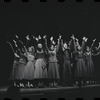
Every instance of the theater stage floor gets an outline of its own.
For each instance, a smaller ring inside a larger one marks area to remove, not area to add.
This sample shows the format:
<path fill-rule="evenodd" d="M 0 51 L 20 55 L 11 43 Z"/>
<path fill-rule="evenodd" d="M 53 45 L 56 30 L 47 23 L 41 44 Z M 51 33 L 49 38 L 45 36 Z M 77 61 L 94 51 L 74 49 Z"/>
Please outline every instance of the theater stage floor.
<path fill-rule="evenodd" d="M 83 100 L 94 100 L 94 98 L 100 98 L 100 84 L 94 84 L 96 85 L 92 85 L 82 86 L 80 89 L 78 86 L 66 87 L 59 87 L 61 86 L 54 88 L 22 88 L 20 89 L 20 93 L 22 98 L 30 98 L 34 97 L 39 99 L 40 98 L 53 98 L 51 99 L 57 98 L 55 99 L 60 98 L 66 98 L 66 97 L 71 100 L 74 100 L 76 98 L 86 98 Z M 0 87 L 0 94 L 4 96 L 6 94 L 8 87 L 9 86 L 3 86 L 5 87 Z"/>

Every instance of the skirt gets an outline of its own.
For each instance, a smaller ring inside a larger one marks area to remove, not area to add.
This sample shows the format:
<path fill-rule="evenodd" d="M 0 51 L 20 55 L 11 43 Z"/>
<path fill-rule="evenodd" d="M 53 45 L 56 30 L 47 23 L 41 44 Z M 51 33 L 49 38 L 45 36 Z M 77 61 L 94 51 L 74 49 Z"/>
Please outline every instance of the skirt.
<path fill-rule="evenodd" d="M 34 64 L 35 66 L 34 62 L 30 61 L 28 61 L 25 67 L 24 72 L 23 79 L 29 80 L 33 80 L 34 78 L 34 67 L 35 69 Z"/>
<path fill-rule="evenodd" d="M 87 77 L 90 78 L 95 77 L 95 72 L 94 65 L 92 60 L 88 60 L 86 63 L 87 73 Z"/>
<path fill-rule="evenodd" d="M 14 80 L 12 81 L 17 80 L 18 76 L 18 72 L 19 62 L 15 60 L 13 64 L 13 69 L 12 67 L 11 73 L 9 79 L 10 80 Z"/>
<path fill-rule="evenodd" d="M 17 70 L 18 75 L 17 80 L 22 80 L 24 77 L 24 71 L 26 64 L 22 63 L 19 63 L 18 72 Z"/>
<path fill-rule="evenodd" d="M 60 79 L 59 71 L 59 67 L 57 62 L 49 62 L 48 69 L 48 78 L 51 79 Z"/>
<path fill-rule="evenodd" d="M 63 67 L 63 81 L 66 82 L 71 81 L 71 66 L 70 61 L 65 61 Z"/>
<path fill-rule="evenodd" d="M 34 75 L 34 79 L 39 79 L 48 78 L 47 73 L 46 63 L 45 63 L 44 59 L 37 59 L 35 63 L 35 70 Z"/>
<path fill-rule="evenodd" d="M 85 78 L 87 76 L 87 72 L 85 64 L 85 60 L 84 62 L 83 58 L 79 58 L 81 59 L 78 59 L 76 67 L 75 76 L 78 78 Z"/>

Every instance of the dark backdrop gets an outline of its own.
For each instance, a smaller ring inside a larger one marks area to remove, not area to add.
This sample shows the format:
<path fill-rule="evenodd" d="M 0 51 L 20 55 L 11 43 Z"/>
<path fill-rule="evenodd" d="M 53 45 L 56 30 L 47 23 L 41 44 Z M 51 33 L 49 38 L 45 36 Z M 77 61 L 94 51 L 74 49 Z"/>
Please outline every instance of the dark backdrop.
<path fill-rule="evenodd" d="M 13 62 L 13 58 L 14 58 L 13 54 L 9 46 L 6 42 L 7 40 L 10 41 L 14 38 L 14 34 L 17 33 L 19 37 L 23 40 L 24 40 L 24 37 L 28 34 L 35 34 L 35 35 L 39 34 L 43 35 L 47 34 L 49 36 L 53 35 L 55 38 L 56 39 L 57 38 L 59 33 L 63 35 L 63 38 L 68 39 L 70 38 L 71 34 L 75 34 L 75 36 L 81 40 L 82 37 L 85 36 L 89 38 L 90 44 L 92 39 L 97 38 L 97 42 L 100 41 L 99 32 L 100 34 L 100 3 L 96 2 L 95 2 L 92 0 L 83 0 L 83 2 L 77 2 L 74 0 L 65 0 L 65 2 L 57 2 L 57 0 L 47 0 L 47 2 L 39 2 L 39 0 L 31 0 L 28 2 L 23 2 L 20 0 L 12 0 L 12 2 L 3 2 L 3 0 L 1 0 L 0 3 L 0 41 L 1 39 L 0 46 L 0 80 L 1 84 L 7 83 L 9 77 Z M 99 64 L 99 60 L 100 56 L 96 57 L 96 66 L 95 66 L 98 79 L 100 79 L 99 70 L 100 72 Z"/>

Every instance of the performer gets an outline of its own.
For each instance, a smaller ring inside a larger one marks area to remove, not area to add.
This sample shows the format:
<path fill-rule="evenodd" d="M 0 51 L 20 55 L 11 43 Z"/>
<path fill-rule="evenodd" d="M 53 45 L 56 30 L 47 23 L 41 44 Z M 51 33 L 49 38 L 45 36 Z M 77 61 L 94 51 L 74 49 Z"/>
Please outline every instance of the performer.
<path fill-rule="evenodd" d="M 48 78 L 47 74 L 47 70 L 45 56 L 45 52 L 41 43 L 41 42 L 40 43 L 38 40 L 42 38 L 39 36 L 40 37 L 35 39 L 38 41 L 38 42 L 36 49 L 36 56 L 35 69 L 34 76 L 35 82 L 37 79 L 38 85 L 39 86 L 44 87 L 45 83 L 44 85 L 44 80 Z M 41 40 L 40 40 L 40 41 L 41 41 Z"/>
<path fill-rule="evenodd" d="M 51 39 L 52 43 L 50 48 L 49 50 L 47 44 L 47 40 L 44 36 L 45 40 L 45 43 L 48 54 L 49 58 L 48 59 L 48 78 L 50 81 L 50 86 L 52 87 L 57 86 L 57 82 L 60 78 L 59 73 L 59 67 L 56 55 L 59 49 L 59 42 L 61 38 L 61 35 L 58 40 L 58 44 L 56 48 L 54 45 L 54 41 L 53 40 L 52 42 L 53 38 L 52 36 Z"/>
<path fill-rule="evenodd" d="M 17 82 L 18 74 L 18 69 L 20 56 L 18 55 L 18 51 L 16 49 L 15 51 L 11 43 L 7 41 L 8 44 L 10 45 L 14 55 L 14 60 L 12 70 L 10 75 L 9 80 L 11 80 L 15 83 L 12 85 L 17 86 Z"/>
<path fill-rule="evenodd" d="M 86 83 L 84 82 L 86 78 L 86 73 L 87 75 L 86 71 L 85 60 L 84 62 L 83 55 L 84 46 L 83 43 L 84 45 L 87 40 L 87 38 L 83 38 L 82 48 L 79 44 L 77 48 L 76 47 L 74 34 L 72 37 L 74 42 L 75 52 L 76 53 L 78 58 L 77 61 L 76 65 L 75 74 L 75 75 L 77 79 L 79 87 L 80 86 Z"/>
<path fill-rule="evenodd" d="M 88 46 L 86 46 L 85 59 L 86 66 L 87 70 L 87 78 L 89 82 L 89 84 L 91 84 L 95 83 L 95 79 L 96 77 L 94 65 L 92 58 L 92 56 L 95 56 L 99 54 L 100 52 L 99 52 L 96 54 L 95 55 L 92 51 L 92 48 L 95 41 L 95 40 L 94 38 L 93 43 L 91 46 L 91 48 Z M 100 43 L 98 47 L 99 49 L 100 45 Z"/>
<path fill-rule="evenodd" d="M 63 81 L 65 86 L 67 85 L 69 85 L 67 86 L 72 85 L 72 78 L 71 73 L 72 75 L 71 70 L 71 53 L 70 49 L 65 41 L 64 45 L 62 42 L 63 53 L 64 52 L 63 56 L 64 58 L 63 71 Z"/>
<path fill-rule="evenodd" d="M 24 46 L 26 54 L 27 59 L 28 61 L 25 67 L 24 72 L 24 79 L 28 81 L 28 84 L 27 82 L 28 87 L 32 87 L 31 86 L 33 87 L 33 84 L 30 84 L 29 80 L 30 81 L 31 81 L 35 78 L 34 77 L 35 63 L 35 50 L 33 46 L 29 47 L 27 51 L 27 48 Z"/>
<path fill-rule="evenodd" d="M 24 71 L 27 61 L 27 59 L 25 55 L 25 51 L 23 43 L 20 39 L 19 41 L 19 38 L 16 34 L 16 38 L 17 42 L 14 40 L 13 40 L 15 44 L 15 45 L 18 49 L 20 54 L 20 57 L 18 69 L 17 73 L 18 75 L 17 79 L 19 84 L 18 86 L 23 87 L 24 87 L 24 83 L 23 85 L 24 81 L 23 82 L 24 75 Z M 20 45 L 19 46 L 19 44 L 20 44 Z"/>
<path fill-rule="evenodd" d="M 63 85 L 63 65 L 64 61 L 63 54 L 64 54 L 63 49 L 61 43 L 62 39 L 60 39 L 59 44 L 59 49 L 56 55 L 57 57 L 59 68 L 60 81 L 59 85 L 63 86 L 61 85 Z"/>

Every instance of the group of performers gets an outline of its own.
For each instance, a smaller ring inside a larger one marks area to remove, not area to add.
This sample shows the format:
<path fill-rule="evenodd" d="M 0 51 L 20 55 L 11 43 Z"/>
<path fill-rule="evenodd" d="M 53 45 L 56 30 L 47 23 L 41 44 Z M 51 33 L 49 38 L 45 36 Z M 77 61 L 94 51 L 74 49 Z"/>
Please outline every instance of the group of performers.
<path fill-rule="evenodd" d="M 47 39 L 47 36 L 40 36 L 36 37 L 32 35 L 27 35 L 25 40 L 27 41 L 24 44 L 21 39 L 17 36 L 19 35 L 15 35 L 15 39 L 11 42 L 6 42 L 10 45 L 14 55 L 14 61 L 11 73 L 9 79 L 13 81 L 14 82 L 14 86 L 21 87 L 47 87 L 45 86 L 55 87 L 60 85 L 63 86 L 72 86 L 75 84 L 80 86 L 90 84 L 94 84 L 95 82 L 95 78 L 96 76 L 93 62 L 92 57 L 100 54 L 100 42 L 98 46 L 99 47 L 94 47 L 94 44 L 96 39 L 94 39 L 92 44 L 90 45 L 92 46 L 88 46 L 87 43 L 88 38 L 84 37 L 82 39 L 82 44 L 80 45 L 79 41 L 73 34 L 71 37 L 70 41 L 63 40 L 61 35 L 59 35 L 57 42 L 55 42 L 53 37 L 52 37 L 49 39 Z M 98 51 L 95 54 L 94 50 Z"/>

